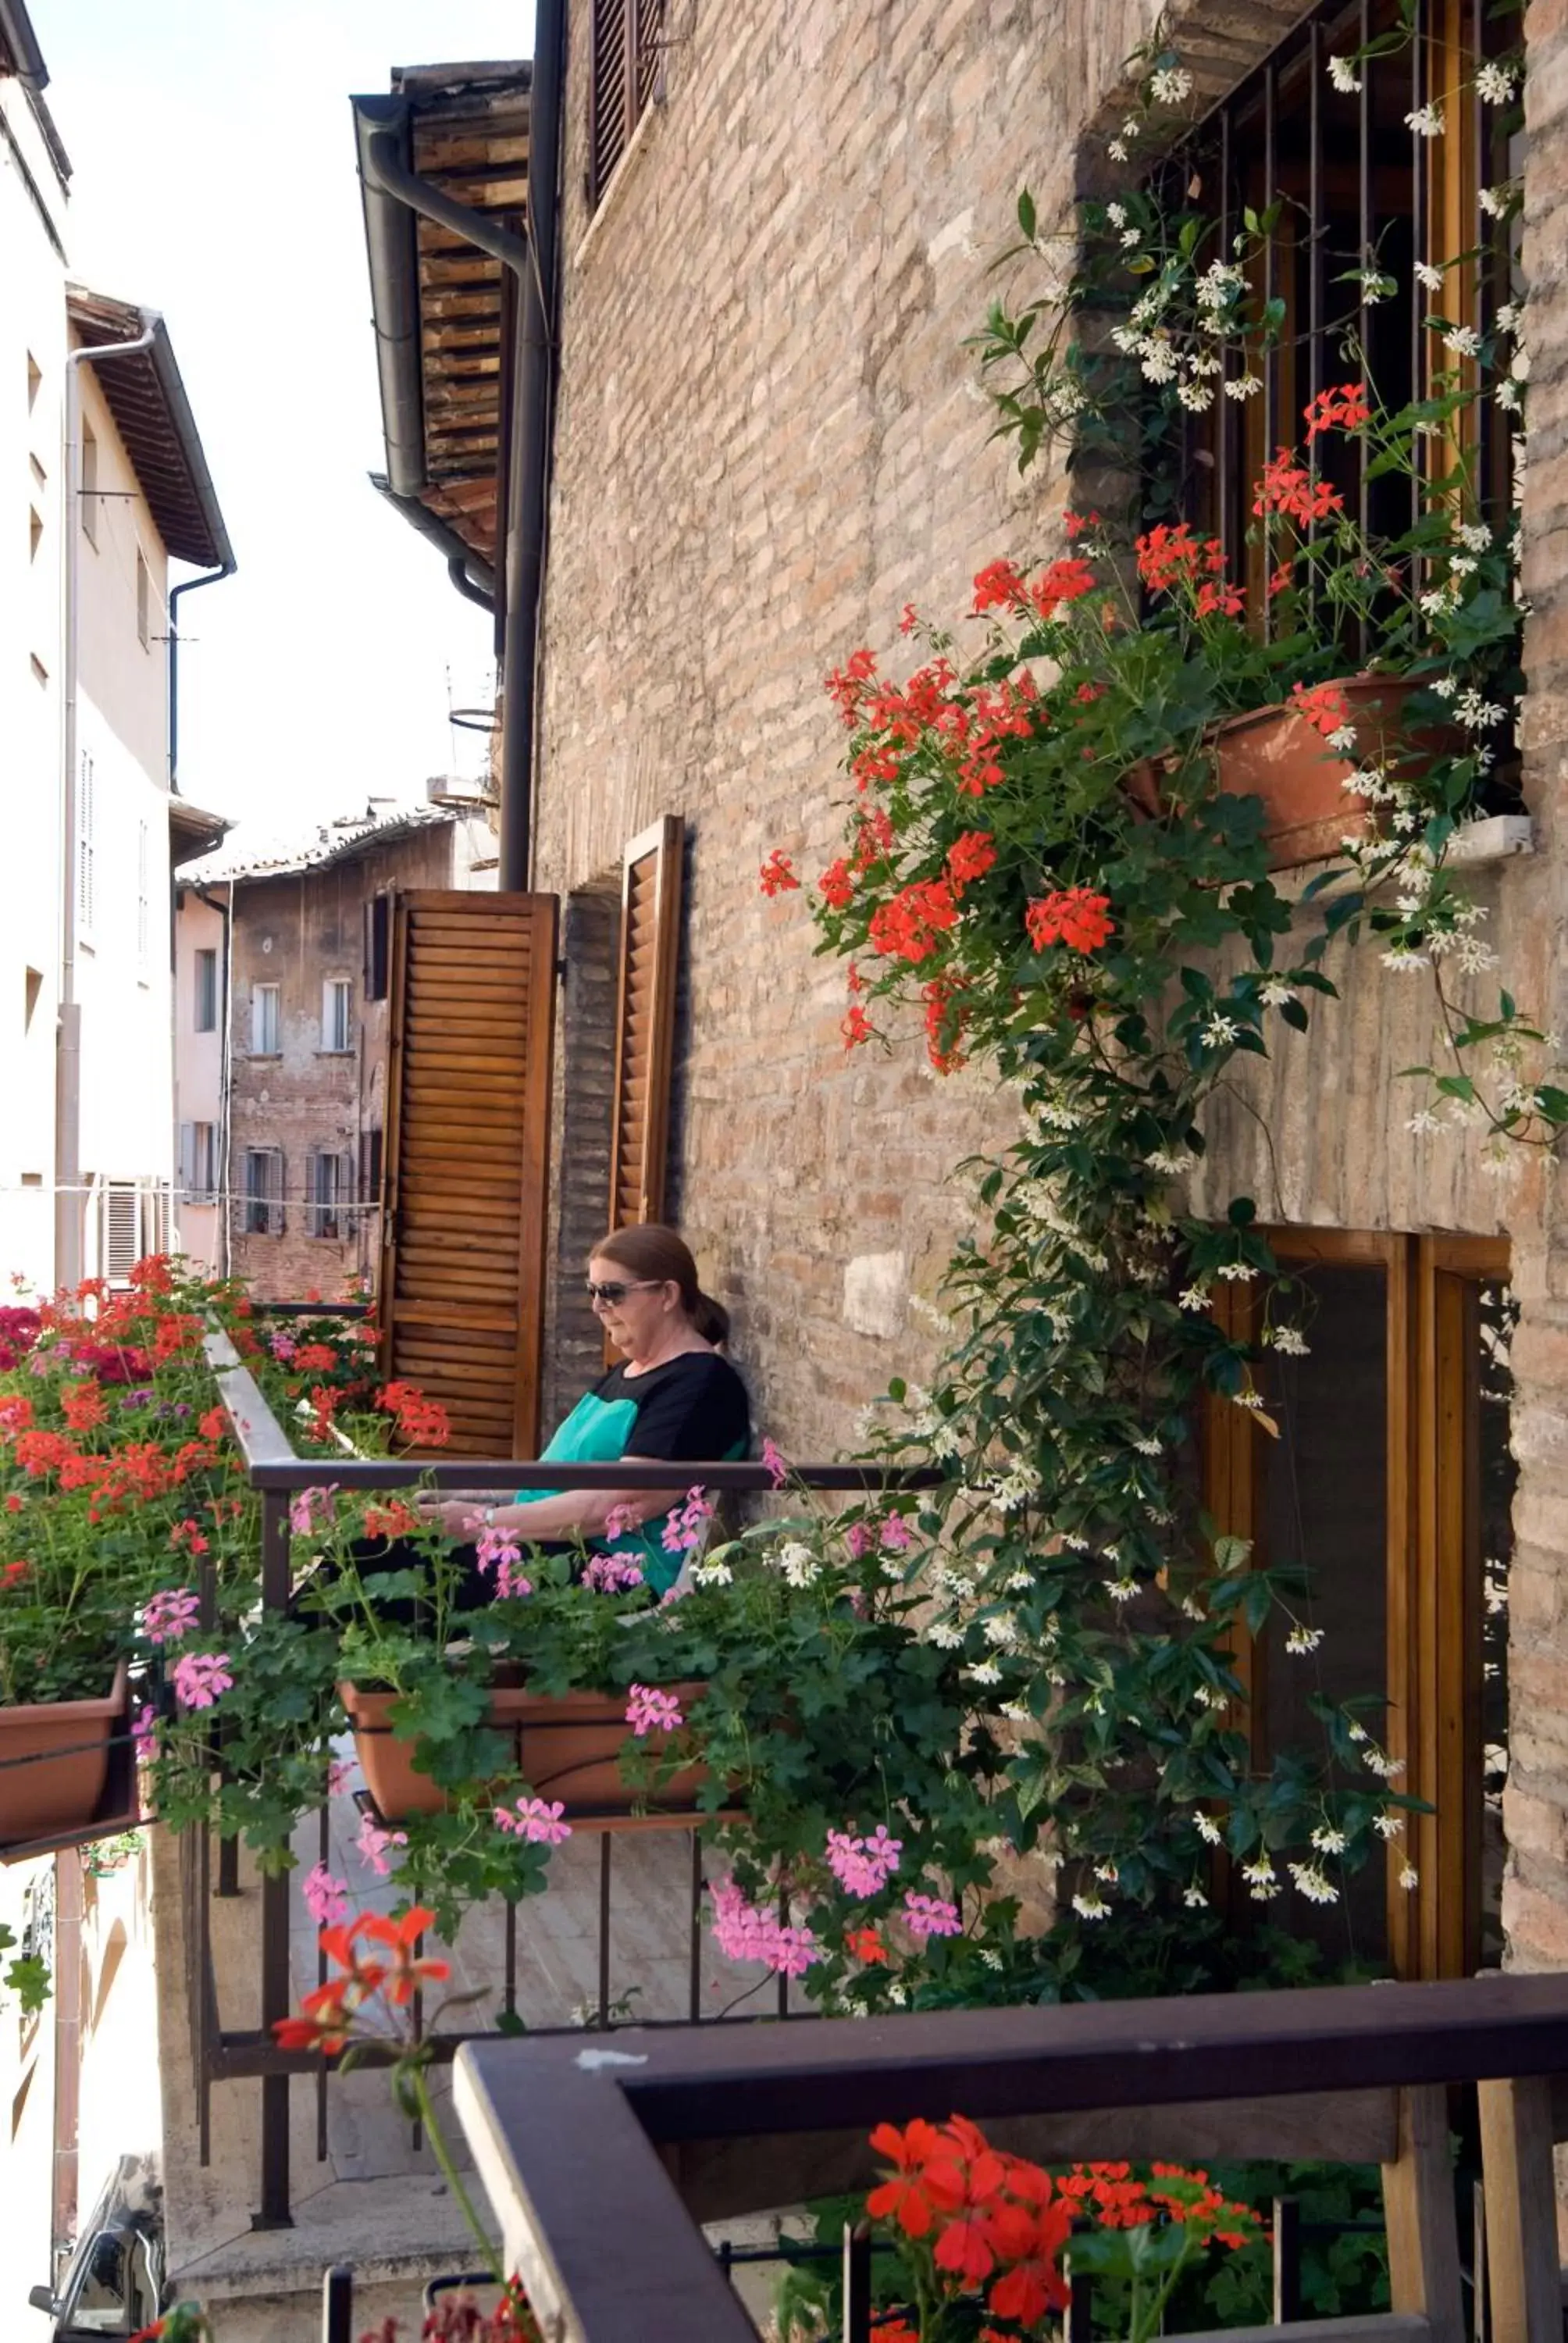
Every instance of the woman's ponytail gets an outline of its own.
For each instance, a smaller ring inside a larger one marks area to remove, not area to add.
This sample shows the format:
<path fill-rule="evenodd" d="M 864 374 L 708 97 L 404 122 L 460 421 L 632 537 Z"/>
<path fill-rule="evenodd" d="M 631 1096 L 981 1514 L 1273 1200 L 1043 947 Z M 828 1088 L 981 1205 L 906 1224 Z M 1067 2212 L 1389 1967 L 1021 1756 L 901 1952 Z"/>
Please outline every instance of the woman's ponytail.
<path fill-rule="evenodd" d="M 698 1333 L 706 1341 L 717 1347 L 727 1343 L 730 1330 L 730 1313 L 721 1305 L 699 1287 L 695 1299 L 695 1306 L 690 1312 L 692 1322 Z"/>

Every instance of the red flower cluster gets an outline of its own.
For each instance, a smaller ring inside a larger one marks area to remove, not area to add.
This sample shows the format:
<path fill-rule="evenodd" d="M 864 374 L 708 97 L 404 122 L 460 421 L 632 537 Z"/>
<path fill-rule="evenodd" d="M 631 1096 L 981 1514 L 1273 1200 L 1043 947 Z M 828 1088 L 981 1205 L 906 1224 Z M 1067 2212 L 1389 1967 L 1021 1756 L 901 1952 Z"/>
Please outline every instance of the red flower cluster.
<path fill-rule="evenodd" d="M 967 831 L 959 837 L 949 850 L 946 859 L 946 872 L 955 899 L 961 898 L 964 887 L 981 877 L 994 866 L 997 857 L 995 841 L 989 830 Z"/>
<path fill-rule="evenodd" d="M 936 948 L 941 933 L 953 928 L 957 916 L 957 902 L 947 880 L 912 882 L 876 910 L 869 923 L 869 940 L 876 952 L 918 964 Z"/>
<path fill-rule="evenodd" d="M 1031 946 L 1038 953 L 1059 942 L 1085 955 L 1101 947 L 1114 931 L 1114 923 L 1109 919 L 1109 898 L 1085 887 L 1056 890 L 1029 903 L 1024 920 Z"/>
<path fill-rule="evenodd" d="M 1309 689 L 1298 682 L 1292 688 L 1291 704 L 1298 714 L 1326 738 L 1349 723 L 1349 709 L 1342 690 L 1337 685 L 1326 684 Z"/>
<path fill-rule="evenodd" d="M 1342 498 L 1325 479 L 1315 478 L 1298 463 L 1291 451 L 1282 447 L 1267 464 L 1255 488 L 1254 514 L 1261 517 L 1277 510 L 1304 527 L 1342 510 Z"/>
<path fill-rule="evenodd" d="M 377 1407 L 395 1416 L 398 1433 L 413 1447 L 435 1447 L 446 1445 L 450 1436 L 449 1418 L 442 1403 L 427 1399 L 417 1386 L 404 1380 L 388 1383 L 377 1395 Z M 318 1391 L 310 1394 L 313 1407 L 325 1395 L 336 1400 L 336 1394 L 324 1394 Z"/>
<path fill-rule="evenodd" d="M 988 565 L 975 576 L 973 611 L 978 615 L 994 608 L 1010 608 L 1023 615 L 1033 615 L 1049 621 L 1061 604 L 1081 598 L 1098 584 L 1091 565 L 1081 557 L 1070 556 L 1055 560 L 1030 584 L 1013 563 L 1001 558 Z"/>
<path fill-rule="evenodd" d="M 1161 524 L 1136 539 L 1135 549 L 1140 578 L 1154 590 L 1171 592 L 1183 586 L 1194 594 L 1194 609 L 1200 618 L 1212 615 L 1241 616 L 1245 605 L 1241 589 L 1224 580 L 1224 555 L 1218 538 L 1196 537 L 1186 521 L 1172 526 Z"/>
<path fill-rule="evenodd" d="M 872 2219 L 891 2219 L 911 2239 L 935 2238 L 932 2257 L 937 2271 L 967 2290 L 990 2284 L 985 2305 L 993 2314 L 1030 2325 L 1069 2299 L 1060 2261 L 1077 2210 L 1074 2201 L 1058 2193 L 1050 2174 L 1027 2160 L 993 2151 L 977 2127 L 958 2115 L 940 2127 L 916 2118 L 902 2132 L 885 2123 L 870 2135 L 871 2145 L 893 2167 L 889 2177 L 868 2196 L 867 2211 Z"/>
<path fill-rule="evenodd" d="M 1136 2177 L 1127 2163 L 1078 2164 L 1056 2178 L 1059 2194 L 1071 2200 L 1074 2218 L 1092 2216 L 1100 2227 L 1126 2229 L 1149 2225 L 1163 2217 L 1179 2223 L 1236 2250 L 1263 2236 L 1263 2226 L 1252 2208 L 1226 2199 L 1210 2182 L 1207 2171 L 1155 2162 L 1147 2181 Z"/>
<path fill-rule="evenodd" d="M 1365 426 L 1370 419 L 1367 393 L 1364 384 L 1346 384 L 1320 392 L 1303 411 L 1309 442 L 1324 431 L 1335 427 L 1352 431 Z"/>
<path fill-rule="evenodd" d="M 42 1321 L 38 1311 L 29 1306 L 0 1307 L 0 1372 L 13 1370 L 18 1365 L 23 1355 L 32 1349 L 41 1330 Z"/>
<path fill-rule="evenodd" d="M 407 2006 L 426 1979 L 439 1982 L 450 1976 L 447 1961 L 418 1957 L 415 1949 L 418 1937 L 432 1924 L 434 1914 L 417 1906 L 397 1922 L 381 1915 L 361 1914 L 349 1926 L 323 1929 L 318 1938 L 321 1949 L 345 1972 L 302 1998 L 301 2014 L 272 2022 L 278 2046 L 285 2049 L 319 2049 L 327 2056 L 337 2055 L 353 2037 L 355 2014 L 379 1991 L 392 2006 Z M 387 1951 L 388 1959 L 365 1959 L 356 1946 L 362 1936 Z"/>
<path fill-rule="evenodd" d="M 90 1379 L 83 1383 L 64 1384 L 60 1393 L 62 1408 L 67 1425 L 73 1432 L 88 1432 L 106 1422 L 108 1411 L 101 1388 L 95 1381 Z"/>
<path fill-rule="evenodd" d="M 844 668 L 833 671 L 826 680 L 825 688 L 837 704 L 847 728 L 853 729 L 861 722 L 860 709 L 868 688 L 876 679 L 875 657 L 869 648 L 861 648 L 851 654 Z"/>
<path fill-rule="evenodd" d="M 779 850 L 774 850 L 760 867 L 759 882 L 759 890 L 764 895 L 771 897 L 782 892 L 799 889 L 799 881 L 794 872 L 789 857 Z"/>

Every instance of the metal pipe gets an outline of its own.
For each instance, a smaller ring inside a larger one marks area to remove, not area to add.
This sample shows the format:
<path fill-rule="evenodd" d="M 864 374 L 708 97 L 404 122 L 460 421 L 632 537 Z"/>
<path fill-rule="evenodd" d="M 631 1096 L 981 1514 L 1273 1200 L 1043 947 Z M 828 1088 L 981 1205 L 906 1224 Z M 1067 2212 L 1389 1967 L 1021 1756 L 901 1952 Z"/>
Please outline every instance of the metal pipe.
<path fill-rule="evenodd" d="M 66 353 L 65 572 L 65 576 L 61 802 L 61 944 L 56 1052 L 54 1282 L 73 1289 L 82 1279 L 85 1213 L 81 1188 L 80 1141 L 80 1011 L 75 996 L 77 870 L 77 723 L 82 436 L 80 367 L 149 350 L 162 321 L 158 313 L 142 310 L 143 333 L 126 342 L 75 347 Z"/>
<path fill-rule="evenodd" d="M 167 625 L 168 744 L 167 749 L 168 787 L 172 794 L 178 794 L 178 599 L 183 594 L 220 582 L 236 572 L 236 564 L 231 553 L 214 569 L 178 583 L 170 589 L 166 598 Z"/>

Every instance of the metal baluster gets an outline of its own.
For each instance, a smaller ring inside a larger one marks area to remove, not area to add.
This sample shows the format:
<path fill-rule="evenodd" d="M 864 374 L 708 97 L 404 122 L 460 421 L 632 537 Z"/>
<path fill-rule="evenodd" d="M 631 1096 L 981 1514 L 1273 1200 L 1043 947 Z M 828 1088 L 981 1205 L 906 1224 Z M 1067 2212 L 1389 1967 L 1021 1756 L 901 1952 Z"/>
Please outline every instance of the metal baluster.
<path fill-rule="evenodd" d="M 871 2240 L 868 2226 L 863 2223 L 845 2225 L 843 2232 L 842 2274 L 842 2343 L 871 2343 Z"/>
<path fill-rule="evenodd" d="M 1240 532 L 1233 528 L 1234 486 L 1231 477 L 1232 403 L 1224 387 L 1230 377 L 1230 347 L 1228 338 L 1221 339 L 1221 372 L 1218 378 L 1217 454 L 1218 477 L 1216 486 L 1218 534 L 1227 578 L 1232 552 Z M 1220 258 L 1225 266 L 1232 265 L 1232 232 L 1231 207 L 1231 107 L 1227 105 L 1221 112 L 1219 156 L 1220 201 L 1219 215 Z"/>
<path fill-rule="evenodd" d="M 1302 2316 L 1301 2251 L 1301 2211 L 1299 2200 L 1277 2196 L 1273 2201 L 1273 2320 L 1276 2325 L 1296 2322 Z"/>
<path fill-rule="evenodd" d="M 289 2076 L 286 2073 L 264 2077 L 261 2087 L 260 2209 L 252 2218 L 255 2229 L 292 2227 L 290 2204 Z M 288 2013 L 291 1997 L 289 1944 L 289 1882 L 286 1875 L 266 1875 L 261 1882 L 261 2021 L 264 2034 Z M 289 1591 L 289 1532 L 286 1493 L 267 1490 L 262 1494 L 261 1521 L 262 1602 L 264 1610 L 280 1613 L 286 1607 Z"/>
<path fill-rule="evenodd" d="M 517 1921 L 518 1916 L 516 1902 L 508 1898 L 506 1905 L 505 1924 L 503 2013 L 508 2020 L 516 2016 Z"/>
<path fill-rule="evenodd" d="M 788 1970 L 780 1969 L 778 1975 L 777 1992 L 777 2015 L 782 2019 L 789 2016 L 789 1980 Z M 781 1892 L 779 1902 L 779 1915 L 780 1925 L 787 1927 L 789 1924 L 789 1904 L 787 1893 Z"/>
<path fill-rule="evenodd" d="M 694 1830 L 691 1835 L 691 1891 L 689 1918 L 689 2020 L 695 2025 L 701 2020 L 702 1899 L 704 1885 L 701 1834 Z"/>
<path fill-rule="evenodd" d="M 599 1932 L 598 1953 L 598 2023 L 600 2029 L 608 2029 L 609 2023 L 609 1939 L 611 1896 L 611 1850 L 613 1833 L 604 1829 L 600 1834 Z"/>
<path fill-rule="evenodd" d="M 348 2266 L 332 2266 L 323 2275 L 321 2343 L 352 2343 L 353 2298 L 353 2271 Z"/>

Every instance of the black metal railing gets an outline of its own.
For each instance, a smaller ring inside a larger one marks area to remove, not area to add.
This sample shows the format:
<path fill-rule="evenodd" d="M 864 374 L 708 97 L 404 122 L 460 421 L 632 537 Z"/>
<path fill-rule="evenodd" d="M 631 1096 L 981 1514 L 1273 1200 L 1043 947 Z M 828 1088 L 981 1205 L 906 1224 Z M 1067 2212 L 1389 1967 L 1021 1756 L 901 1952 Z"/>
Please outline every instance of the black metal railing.
<path fill-rule="evenodd" d="M 215 1878 L 209 1835 L 194 1832 L 181 1844 L 183 1906 L 187 1918 L 186 1974 L 202 2161 L 210 2146 L 212 2084 L 239 2078 L 259 2079 L 262 2093 L 257 2229 L 292 2226 L 288 2096 L 292 2076 L 312 2075 L 317 2097 L 316 2157 L 327 2157 L 329 2075 L 318 2056 L 279 2049 L 272 2028 L 291 2008 L 290 1884 L 286 1873 L 260 1879 L 259 2026 L 236 2029 L 222 2024 L 214 1970 L 211 1902 L 239 1894 L 238 1847 L 233 1837 L 219 1842 Z M 340 1493 L 391 1491 L 421 1483 L 439 1488 L 510 1492 L 519 1488 L 616 1489 L 625 1485 L 625 1464 L 559 1463 L 538 1459 L 453 1458 L 417 1462 L 300 1456 L 226 1334 L 216 1328 L 206 1337 L 206 1353 L 250 1483 L 260 1494 L 260 1592 L 263 1612 L 282 1613 L 291 1596 L 290 1500 L 328 1474 Z M 646 2021 L 620 2016 L 612 1988 L 613 1819 L 589 1813 L 572 1816 L 578 1828 L 600 1833 L 596 1997 L 589 2023 L 598 2029 Z M 942 1471 L 836 1463 L 790 1464 L 790 1483 L 809 1489 L 855 1494 L 939 1486 L 950 1477 Z M 769 1493 L 776 1484 L 760 1463 L 639 1463 L 638 1485 L 682 1493 L 697 1483 L 715 1492 Z M 703 2013 L 701 1994 L 702 1845 L 694 1814 L 687 1921 L 689 1951 L 686 2017 L 651 2023 L 710 2027 L 749 2023 L 758 2011 Z M 518 2018 L 518 1906 L 507 1905 L 498 2032 Z M 357 1304 L 264 1305 L 280 1314 L 352 1317 L 366 1314 Z M 768 2016 L 794 2016 L 788 1976 L 778 1978 Z M 318 1808 L 322 1860 L 327 1854 L 328 1808 Z M 437 2055 L 449 2059 L 463 2036 L 441 2037 Z M 565 2024 L 541 2032 L 581 2033 Z"/>

